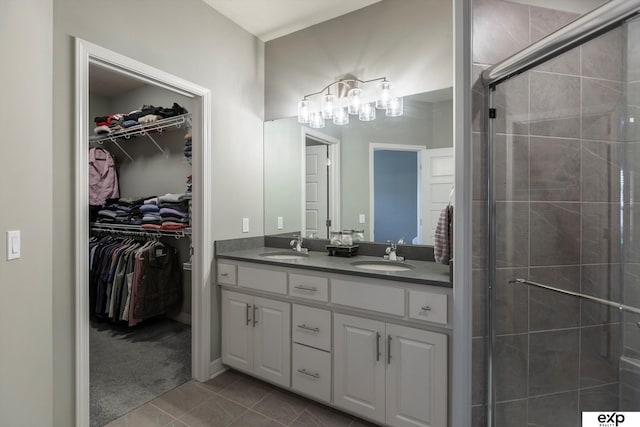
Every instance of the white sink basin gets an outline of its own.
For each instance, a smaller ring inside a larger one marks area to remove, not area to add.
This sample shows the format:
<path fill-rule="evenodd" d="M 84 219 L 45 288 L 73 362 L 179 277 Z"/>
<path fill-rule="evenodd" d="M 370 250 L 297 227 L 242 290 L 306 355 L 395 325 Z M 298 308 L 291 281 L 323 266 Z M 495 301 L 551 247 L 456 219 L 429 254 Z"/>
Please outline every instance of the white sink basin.
<path fill-rule="evenodd" d="M 265 258 L 275 260 L 294 260 L 308 257 L 308 254 L 304 253 L 300 253 L 291 251 L 292 252 L 274 252 L 264 253 L 260 255 Z"/>
<path fill-rule="evenodd" d="M 402 262 L 390 261 L 384 261 L 357 261 L 350 263 L 355 267 L 368 270 L 377 271 L 394 272 L 407 271 L 413 269 L 414 267 L 408 264 Z"/>

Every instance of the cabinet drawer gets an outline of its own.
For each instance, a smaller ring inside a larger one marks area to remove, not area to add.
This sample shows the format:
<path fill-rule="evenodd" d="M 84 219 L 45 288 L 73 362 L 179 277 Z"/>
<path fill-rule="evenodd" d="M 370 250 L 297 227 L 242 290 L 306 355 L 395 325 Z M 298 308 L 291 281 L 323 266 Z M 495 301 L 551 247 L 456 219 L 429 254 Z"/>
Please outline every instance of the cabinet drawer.
<path fill-rule="evenodd" d="M 287 294 L 286 272 L 266 269 L 257 268 L 242 266 L 238 266 L 238 286 L 281 294 Z"/>
<path fill-rule="evenodd" d="M 294 304 L 293 309 L 292 338 L 294 342 L 324 350 L 331 351 L 331 311 Z"/>
<path fill-rule="evenodd" d="M 331 354 L 326 352 L 308 347 L 298 344 L 293 344 L 292 381 L 292 388 L 313 397 L 326 402 L 330 402 L 331 384 Z"/>
<path fill-rule="evenodd" d="M 409 318 L 412 319 L 428 321 L 443 324 L 447 324 L 448 316 L 448 302 L 447 295 L 410 290 L 409 293 Z"/>
<path fill-rule="evenodd" d="M 400 316 L 405 316 L 405 294 L 403 288 L 397 288 L 390 285 L 379 285 L 371 283 L 336 279 L 332 279 L 332 293 L 331 300 L 333 303 L 365 309 Z"/>
<path fill-rule="evenodd" d="M 320 277 L 303 275 L 290 273 L 289 276 L 289 295 L 297 297 L 327 302 L 328 300 L 328 279 L 324 277 Z"/>
<path fill-rule="evenodd" d="M 217 282 L 221 284 L 230 285 L 236 285 L 236 265 L 231 264 L 227 264 L 219 262 L 217 265 Z"/>

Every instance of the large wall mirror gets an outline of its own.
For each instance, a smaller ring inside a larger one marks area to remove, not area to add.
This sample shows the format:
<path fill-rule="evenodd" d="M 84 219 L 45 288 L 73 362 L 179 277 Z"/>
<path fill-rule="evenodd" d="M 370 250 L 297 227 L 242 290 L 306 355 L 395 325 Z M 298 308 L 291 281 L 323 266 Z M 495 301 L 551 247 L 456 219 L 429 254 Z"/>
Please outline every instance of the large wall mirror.
<path fill-rule="evenodd" d="M 453 164 L 453 115 L 452 88 L 438 90 L 404 97 L 404 114 L 400 117 L 387 117 L 380 113 L 374 121 L 361 122 L 353 118 L 348 125 L 338 126 L 327 120 L 325 128 L 313 129 L 298 123 L 296 116 L 266 122 L 264 128 L 264 159 L 265 235 L 290 235 L 299 234 L 306 238 L 330 238 L 330 231 L 349 230 L 363 230 L 365 241 L 387 242 L 403 240 L 405 244 L 432 245 L 435 226 L 440 213 L 451 201 L 454 175 Z"/>

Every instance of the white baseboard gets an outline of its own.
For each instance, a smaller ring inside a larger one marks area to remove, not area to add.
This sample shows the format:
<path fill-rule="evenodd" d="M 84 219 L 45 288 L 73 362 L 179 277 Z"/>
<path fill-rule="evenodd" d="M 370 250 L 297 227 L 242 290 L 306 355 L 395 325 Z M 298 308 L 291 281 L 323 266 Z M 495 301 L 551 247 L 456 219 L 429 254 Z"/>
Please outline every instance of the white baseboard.
<path fill-rule="evenodd" d="M 210 379 L 215 377 L 221 374 L 227 370 L 227 368 L 222 364 L 222 360 L 223 359 L 219 358 L 210 363 L 209 373 L 209 377 Z"/>
<path fill-rule="evenodd" d="M 179 313 L 174 315 L 174 314 L 167 316 L 173 320 L 177 321 L 184 324 L 191 325 L 192 321 L 191 314 L 182 312 Z"/>

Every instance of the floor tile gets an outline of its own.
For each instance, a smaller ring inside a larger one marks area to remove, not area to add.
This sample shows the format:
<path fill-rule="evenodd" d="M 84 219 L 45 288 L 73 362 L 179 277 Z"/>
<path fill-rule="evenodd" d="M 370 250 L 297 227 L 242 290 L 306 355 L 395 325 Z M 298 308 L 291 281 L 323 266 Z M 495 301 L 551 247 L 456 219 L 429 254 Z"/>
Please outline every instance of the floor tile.
<path fill-rule="evenodd" d="M 182 416 L 179 420 L 183 422 L 190 427 L 225 427 L 245 412 L 247 409 L 240 405 L 218 395 L 214 396 L 200 404 Z"/>
<path fill-rule="evenodd" d="M 265 397 L 275 389 L 266 383 L 249 377 L 244 377 L 225 388 L 220 394 L 225 397 L 236 402 L 248 407 L 251 407 Z"/>
<path fill-rule="evenodd" d="M 353 420 L 353 417 L 330 408 L 313 403 L 312 403 L 305 410 L 290 426 L 303 427 L 346 427 L 350 425 Z"/>
<path fill-rule="evenodd" d="M 221 374 L 205 382 L 199 384 L 216 393 L 220 393 L 223 389 L 237 381 L 242 378 L 246 378 L 246 375 L 240 373 L 236 371 L 231 370 L 227 370 Z"/>
<path fill-rule="evenodd" d="M 249 410 L 240 417 L 233 422 L 229 427 L 281 427 L 285 425 L 250 410 Z"/>
<path fill-rule="evenodd" d="M 194 408 L 215 394 L 211 391 L 206 389 L 198 385 L 193 380 L 153 400 L 152 404 L 165 411 L 177 418 Z"/>
<path fill-rule="evenodd" d="M 289 424 L 300 415 L 309 404 L 309 401 L 303 398 L 287 392 L 277 390 L 253 406 L 253 410 L 285 424 Z"/>
<path fill-rule="evenodd" d="M 174 418 L 160 409 L 150 404 L 146 404 L 115 420 L 107 425 L 107 427 L 158 427 L 170 425 Z"/>

